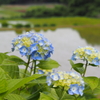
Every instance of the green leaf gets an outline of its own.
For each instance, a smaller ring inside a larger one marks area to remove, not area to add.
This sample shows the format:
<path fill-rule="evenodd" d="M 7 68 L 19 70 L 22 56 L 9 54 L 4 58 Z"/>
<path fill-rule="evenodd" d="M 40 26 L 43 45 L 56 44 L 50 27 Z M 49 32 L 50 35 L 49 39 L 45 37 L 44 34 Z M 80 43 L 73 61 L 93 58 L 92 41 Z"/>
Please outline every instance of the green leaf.
<path fill-rule="evenodd" d="M 43 93 L 40 93 L 40 97 L 39 100 L 54 100 L 54 99 Z"/>
<path fill-rule="evenodd" d="M 94 98 L 92 99 L 87 99 L 90 100 L 100 100 L 99 98 Z"/>
<path fill-rule="evenodd" d="M 97 87 L 99 83 L 99 79 L 98 78 L 93 76 L 94 77 L 91 76 L 89 77 L 84 77 L 84 81 L 89 85 L 92 90 L 93 90 Z"/>
<path fill-rule="evenodd" d="M 4 71 L 6 71 L 9 76 L 13 78 L 18 78 L 19 76 L 19 69 L 17 64 L 15 64 L 17 63 L 8 59 L 5 59 L 0 66 Z"/>
<path fill-rule="evenodd" d="M 74 96 L 67 94 L 67 92 L 61 88 L 56 88 L 56 92 L 58 96 L 60 99 L 61 100 L 74 100 L 76 98 Z"/>
<path fill-rule="evenodd" d="M 46 83 L 46 76 L 44 76 L 37 78 L 37 79 L 30 82 L 29 84 L 36 83 L 42 83 L 40 84 Z"/>
<path fill-rule="evenodd" d="M 7 90 L 7 83 L 5 73 L 3 69 L 1 67 L 0 69 L 0 93 L 6 92 Z"/>
<path fill-rule="evenodd" d="M 74 64 L 75 63 L 71 60 L 69 60 L 72 67 Z"/>
<path fill-rule="evenodd" d="M 9 58 L 9 56 L 4 53 L 0 53 L 0 64 L 4 61 L 2 60 Z"/>
<path fill-rule="evenodd" d="M 78 97 L 77 100 L 86 100 L 86 98 L 84 97 Z"/>
<path fill-rule="evenodd" d="M 6 79 L 2 79 L 4 80 L 0 80 L 0 93 L 6 92 L 7 90 L 7 83 Z"/>
<path fill-rule="evenodd" d="M 75 98 L 75 97 L 68 94 L 67 93 L 66 91 L 62 91 L 62 96 L 60 100 L 74 100 Z"/>
<path fill-rule="evenodd" d="M 40 61 L 40 63 L 36 65 L 39 67 L 43 69 L 49 69 L 56 68 L 60 66 L 58 62 L 54 60 L 50 59 L 46 60 Z"/>
<path fill-rule="evenodd" d="M 49 94 L 46 94 L 55 100 L 59 100 L 59 98 L 54 88 L 51 88 L 51 90 Z"/>
<path fill-rule="evenodd" d="M 94 67 L 98 67 L 98 65 L 92 64 L 89 63 L 89 65 Z"/>
<path fill-rule="evenodd" d="M 25 69 L 19 69 L 19 77 L 22 78 L 23 78 L 23 76 Z M 26 77 L 31 75 L 30 74 L 30 73 L 27 69 L 26 73 Z"/>
<path fill-rule="evenodd" d="M 26 62 L 22 59 L 14 55 L 11 55 L 9 59 L 15 62 L 17 63 L 15 64 L 22 65 L 26 65 Z"/>
<path fill-rule="evenodd" d="M 70 59 L 70 63 L 73 69 L 81 74 L 83 74 L 85 69 L 84 69 L 83 65 L 85 65 L 83 63 L 79 63 L 73 64 L 75 63 L 71 60 Z"/>
<path fill-rule="evenodd" d="M 8 95 L 4 97 L 4 99 L 9 100 L 26 100 L 26 99 L 17 94 L 8 94 Z"/>
<path fill-rule="evenodd" d="M 5 79 L 6 79 L 5 71 L 1 68 L 0 69 L 0 80 Z"/>
<path fill-rule="evenodd" d="M 100 95 L 100 78 L 99 81 L 98 85 L 93 91 L 94 94 L 99 95 Z"/>
<path fill-rule="evenodd" d="M 7 94 L 10 93 L 18 88 L 31 81 L 42 76 L 43 75 L 37 74 L 35 74 L 31 76 L 26 78 L 20 79 L 14 79 L 8 80 L 8 89 Z"/>
<path fill-rule="evenodd" d="M 40 95 L 40 92 L 44 90 L 42 89 L 46 87 L 45 86 L 40 84 L 35 84 L 33 87 L 33 83 L 31 87 L 30 85 L 27 86 L 30 86 L 29 91 L 33 94 L 30 94 L 27 98 L 27 100 L 38 100 Z"/>

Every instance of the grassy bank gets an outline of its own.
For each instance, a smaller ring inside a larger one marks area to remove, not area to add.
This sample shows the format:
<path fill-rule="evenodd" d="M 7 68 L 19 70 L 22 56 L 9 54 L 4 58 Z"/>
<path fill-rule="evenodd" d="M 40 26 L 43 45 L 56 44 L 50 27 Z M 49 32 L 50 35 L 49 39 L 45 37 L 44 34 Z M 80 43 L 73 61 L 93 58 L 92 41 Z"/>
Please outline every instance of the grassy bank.
<path fill-rule="evenodd" d="M 65 26 L 65 28 L 69 27 L 74 28 L 81 32 L 82 29 L 82 32 L 87 33 L 85 32 L 89 33 L 98 32 L 100 31 L 100 19 L 91 18 L 81 17 L 56 17 L 56 18 L 54 17 L 52 18 L 36 18 L 22 19 L 6 19 L 0 20 L 0 23 L 7 22 L 8 24 L 8 21 L 14 21 L 18 22 L 23 21 L 27 22 L 31 24 L 33 24 L 33 26 L 37 24 L 41 26 L 37 27 L 33 27 L 33 29 L 38 30 L 45 29 L 43 30 L 53 29 L 60 28 L 64 28 Z M 14 26 L 13 28 L 0 28 L 0 30 L 13 30 L 13 29 L 15 30 Z M 44 25 L 45 23 L 49 26 L 45 27 L 43 27 L 43 23 Z M 51 24 L 55 24 L 55 25 L 54 27 L 49 25 Z"/>
<path fill-rule="evenodd" d="M 99 40 L 100 36 L 100 19 L 89 18 L 83 17 L 60 17 L 58 18 L 45 18 L 37 19 L 39 18 L 35 19 L 37 18 L 22 19 L 14 19 L 13 21 L 26 21 L 34 25 L 37 24 L 41 25 L 39 26 L 41 27 L 26 28 L 0 28 L 0 30 L 15 30 L 17 34 L 18 33 L 22 33 L 22 29 L 23 30 L 29 31 L 33 29 L 38 32 L 39 31 L 40 31 L 41 29 L 45 31 L 49 30 L 47 29 L 56 30 L 56 28 L 69 28 L 69 27 L 74 29 L 78 31 L 81 37 L 86 39 L 87 42 L 94 45 L 95 44 L 100 44 L 100 38 Z M 57 26 L 52 27 L 54 26 L 50 27 L 50 26 L 45 27 L 41 26 L 45 23 L 49 25 L 54 23 Z M 12 21 L 13 20 L 11 19 L 7 20 L 0 20 L 1 23 L 4 22 Z"/>
<path fill-rule="evenodd" d="M 9 21 L 13 21 L 11 20 L 16 21 L 21 21 L 19 20 L 23 21 L 27 21 L 33 24 L 40 24 L 40 25 L 44 23 L 50 24 L 54 23 L 58 26 L 67 26 L 71 25 L 75 26 L 79 25 L 77 26 L 82 25 L 80 26 L 89 25 L 100 25 L 100 19 L 91 18 L 83 17 L 54 17 L 50 18 L 35 18 L 21 19 L 14 19 L 4 20 L 0 20 L 0 22 Z"/>

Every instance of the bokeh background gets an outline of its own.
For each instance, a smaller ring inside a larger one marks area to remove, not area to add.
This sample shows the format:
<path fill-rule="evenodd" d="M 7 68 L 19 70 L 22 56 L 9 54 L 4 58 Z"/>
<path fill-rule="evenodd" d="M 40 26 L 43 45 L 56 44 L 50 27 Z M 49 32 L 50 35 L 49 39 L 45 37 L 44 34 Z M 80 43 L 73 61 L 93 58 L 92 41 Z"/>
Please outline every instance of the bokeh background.
<path fill-rule="evenodd" d="M 60 66 L 59 70 L 64 70 L 68 71 L 72 68 L 71 67 L 68 60 L 70 59 L 73 51 L 80 46 L 92 46 L 99 50 L 100 52 L 100 0 L 0 0 L 0 52 L 6 52 L 11 51 L 11 42 L 13 38 L 28 31 L 38 32 L 43 34 L 51 41 L 54 46 L 54 53 L 51 58 L 59 62 L 61 66 Z M 93 75 L 100 76 L 100 68 L 92 68 L 89 66 L 88 68 L 87 75 Z M 19 56 L 20 56 L 20 54 L 16 52 L 15 54 Z"/>

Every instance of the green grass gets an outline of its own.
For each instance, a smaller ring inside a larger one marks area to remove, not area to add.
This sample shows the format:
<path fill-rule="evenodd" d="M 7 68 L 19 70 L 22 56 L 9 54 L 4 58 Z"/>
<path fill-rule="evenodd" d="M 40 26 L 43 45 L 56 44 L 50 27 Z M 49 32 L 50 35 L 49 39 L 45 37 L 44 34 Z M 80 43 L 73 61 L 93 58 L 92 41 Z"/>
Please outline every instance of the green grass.
<path fill-rule="evenodd" d="M 42 25 L 43 23 L 52 24 L 53 23 L 57 25 L 58 26 L 71 26 L 69 25 L 74 26 L 74 24 L 77 24 L 77 26 L 94 25 L 100 25 L 100 19 L 91 18 L 83 17 L 53 17 L 51 18 L 34 18 L 20 19 L 13 19 L 13 21 L 21 21 L 19 20 L 23 21 L 27 21 L 34 24 L 38 24 Z M 0 22 L 7 21 L 11 21 L 9 20 L 0 20 Z M 11 20 L 12 22 L 12 19 Z"/>
<path fill-rule="evenodd" d="M 15 19 L 11 20 L 13 19 L 7 20 L 9 19 L 1 20 L 0 19 L 1 24 L 2 22 L 15 21 L 26 21 L 34 25 L 37 24 L 41 25 L 40 26 L 44 25 L 42 24 L 45 23 L 49 25 L 53 23 L 57 26 L 55 27 L 85 27 L 83 26 L 87 27 L 100 26 L 100 19 L 91 18 L 81 17 L 54 17 L 50 18 L 35 18 L 21 19 Z"/>
<path fill-rule="evenodd" d="M 16 6 L 10 5 L 1 5 L 0 8 L 0 18 L 3 18 L 1 17 L 5 18 L 16 17 L 17 15 L 17 17 L 21 15 L 26 11 L 29 6 L 21 6 L 23 5 L 19 6 L 21 5 L 18 6 L 14 5 Z"/>
<path fill-rule="evenodd" d="M 31 9 L 43 6 L 50 8 L 52 8 L 56 5 L 59 5 L 57 4 L 47 4 L 43 5 L 45 4 L 41 4 L 39 5 L 30 5 L 32 6 L 28 5 L 1 5 L 0 8 L 0 18 L 5 18 L 16 17 L 17 16 L 18 17 L 25 13 L 27 10 L 33 10 Z"/>
<path fill-rule="evenodd" d="M 89 18 L 83 17 L 53 17 L 51 18 L 36 18 L 22 19 L 19 20 L 25 20 L 30 22 L 34 24 L 38 24 L 42 25 L 44 23 L 50 24 L 54 23 L 58 26 L 62 26 L 73 25 L 76 23 L 79 25 L 95 25 L 100 24 L 100 19 Z"/>
<path fill-rule="evenodd" d="M 26 21 L 33 24 L 33 25 L 38 24 L 42 27 L 27 28 L 24 28 L 24 30 L 28 31 L 32 29 L 33 29 L 38 32 L 39 31 L 42 29 L 45 31 L 49 30 L 47 29 L 55 30 L 56 28 L 60 28 L 64 27 L 67 28 L 69 27 L 74 29 L 78 31 L 82 39 L 83 37 L 87 42 L 88 43 L 93 45 L 97 44 L 100 45 L 100 19 L 91 18 L 81 17 L 60 17 L 56 18 L 43 18 L 39 19 L 37 18 L 21 19 L 15 19 L 12 21 L 16 20 L 14 21 Z M 53 23 L 57 26 L 54 27 L 50 26 L 46 27 L 43 27 L 44 22 L 45 23 L 49 25 Z M 16 33 L 21 33 L 21 30 L 23 30 L 23 28 L 18 29 L 14 28 L 10 29 L 10 30 L 14 30 L 18 32 Z M 0 20 L 0 22 L 6 22 L 11 20 Z M 9 30 L 8 28 L 0 28 L 0 30 Z"/>

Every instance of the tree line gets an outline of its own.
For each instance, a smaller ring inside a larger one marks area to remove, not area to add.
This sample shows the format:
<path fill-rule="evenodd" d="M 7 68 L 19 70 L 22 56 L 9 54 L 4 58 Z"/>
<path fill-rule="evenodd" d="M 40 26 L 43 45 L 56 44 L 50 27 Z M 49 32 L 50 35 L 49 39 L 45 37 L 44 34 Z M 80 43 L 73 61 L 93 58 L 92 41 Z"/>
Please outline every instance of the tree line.
<path fill-rule="evenodd" d="M 55 3 L 55 2 L 59 3 L 61 1 L 59 0 L 0 0 L 0 4 L 21 4 L 34 3 L 51 3 L 49 2 Z"/>
<path fill-rule="evenodd" d="M 43 11 L 41 11 L 42 13 L 42 18 L 44 13 L 44 17 L 45 16 L 47 12 L 48 14 L 47 18 L 49 15 L 49 13 L 51 13 L 50 16 L 57 16 L 58 13 L 58 16 L 82 16 L 95 17 L 99 17 L 100 19 L 100 5 L 99 7 L 100 3 L 100 0 L 0 0 L 0 4 L 27 4 L 32 3 L 30 4 L 34 3 L 32 4 L 37 3 L 37 4 L 40 3 L 38 4 L 43 3 L 51 3 L 49 2 L 63 4 L 64 7 L 59 6 L 61 7 L 59 8 L 58 6 L 57 9 L 56 8 L 54 12 L 51 8 L 50 10 L 48 7 L 48 12 L 45 8 L 41 9 Z M 36 13 L 36 15 L 36 16 L 37 16 L 41 17 L 41 14 L 37 14 L 37 13 L 37 11 L 41 8 L 37 8 L 37 10 L 27 11 L 26 14 L 28 13 L 30 17 L 31 17 L 35 16 L 35 15 L 30 16 L 32 15 L 30 15 L 32 11 L 33 12 Z M 23 17 L 27 17 L 29 16 L 25 16 Z M 65 11 L 62 11 L 63 10 Z M 52 12 L 53 11 L 53 14 Z"/>

